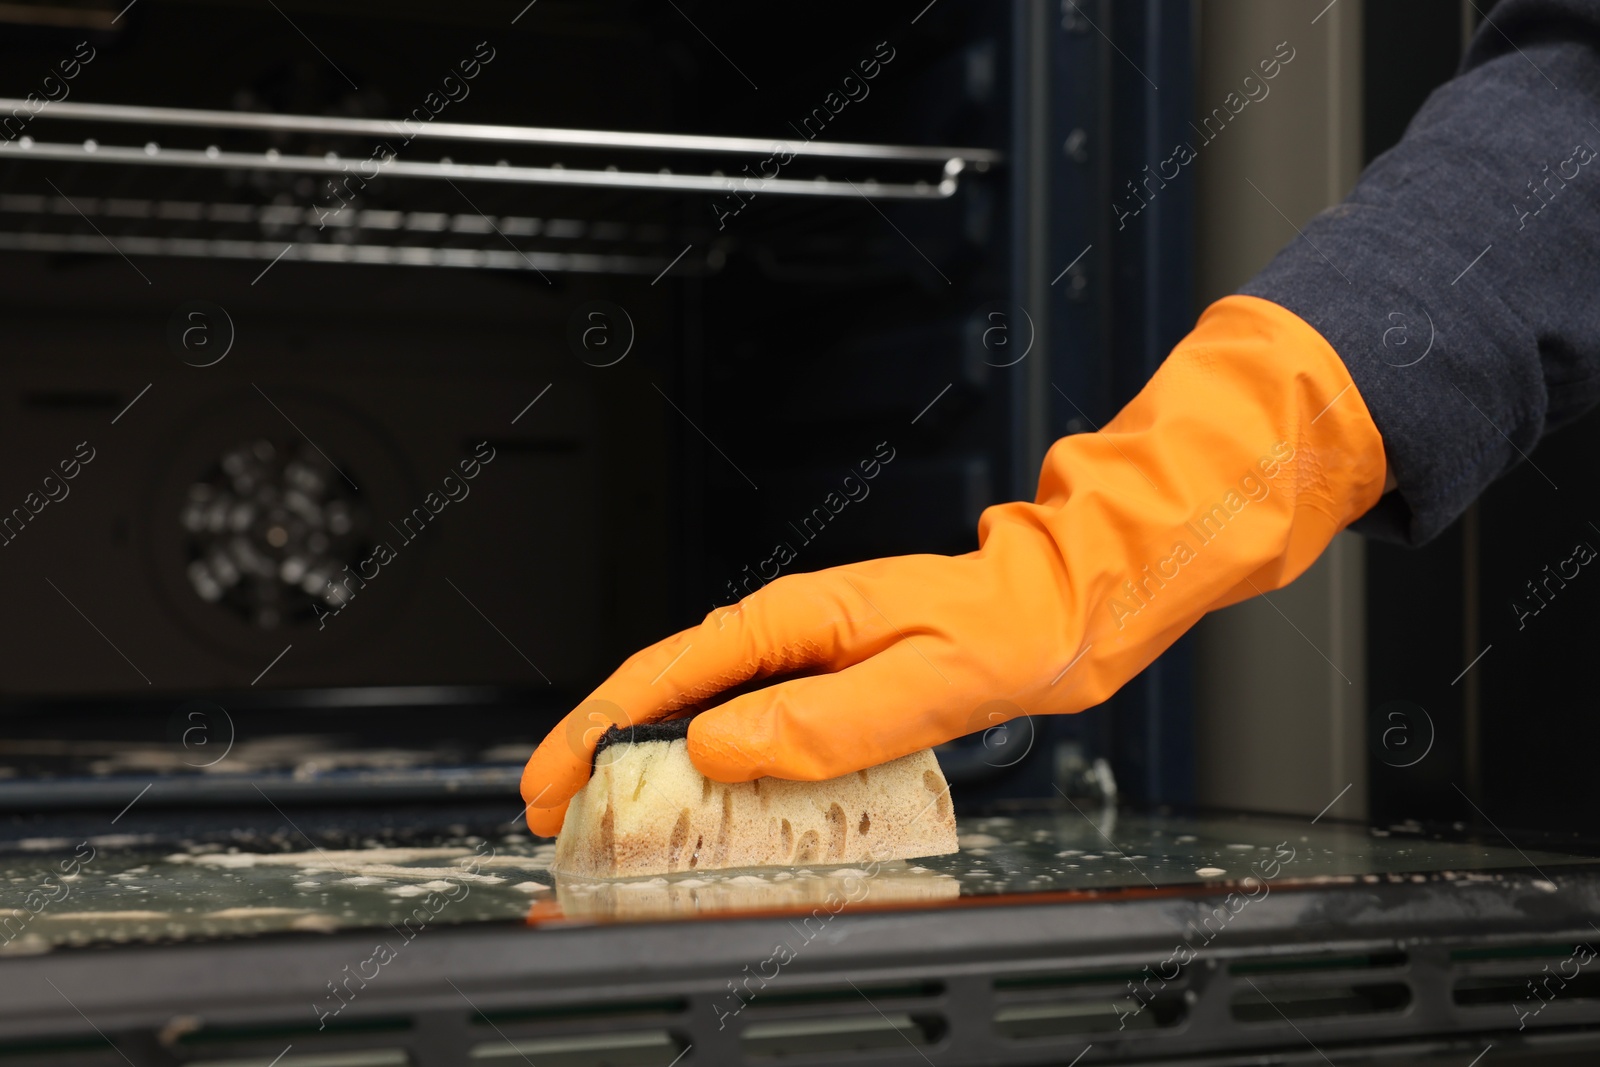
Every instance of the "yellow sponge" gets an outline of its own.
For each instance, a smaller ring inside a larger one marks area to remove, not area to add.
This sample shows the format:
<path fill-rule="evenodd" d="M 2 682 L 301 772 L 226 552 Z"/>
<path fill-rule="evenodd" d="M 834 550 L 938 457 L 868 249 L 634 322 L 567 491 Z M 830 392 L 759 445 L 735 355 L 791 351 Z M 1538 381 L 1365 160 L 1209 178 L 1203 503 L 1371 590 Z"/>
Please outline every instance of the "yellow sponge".
<path fill-rule="evenodd" d="M 949 788 L 930 749 L 914 753 L 872 768 L 826 781 L 800 782 L 769 778 L 734 784 L 717 783 L 701 775 L 688 756 L 685 739 L 609 743 L 597 754 L 591 779 L 571 802 L 558 840 L 553 871 L 585 877 L 649 876 L 686 871 L 781 865 L 857 864 L 953 853 L 959 849 Z"/>

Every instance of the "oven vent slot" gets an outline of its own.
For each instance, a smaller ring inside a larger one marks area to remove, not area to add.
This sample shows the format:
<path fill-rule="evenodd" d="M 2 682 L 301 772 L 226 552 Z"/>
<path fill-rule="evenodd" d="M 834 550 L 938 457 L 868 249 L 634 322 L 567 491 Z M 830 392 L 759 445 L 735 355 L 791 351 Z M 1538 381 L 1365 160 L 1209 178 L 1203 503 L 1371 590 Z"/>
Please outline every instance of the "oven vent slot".
<path fill-rule="evenodd" d="M 323 1019 L 323 1026 L 296 1024 L 200 1027 L 157 1039 L 180 1050 L 187 1067 L 262 1067 L 276 1058 L 275 1067 L 408 1067 L 413 1061 L 403 1046 L 412 1028 L 411 1020 L 403 1017 L 384 1017 L 368 1019 Z M 0 1047 L 0 1057 L 10 1050 Z"/>
<path fill-rule="evenodd" d="M 675 1061 L 684 1051 L 684 1044 L 665 1029 L 534 1038 L 515 1038 L 481 1042 L 470 1049 L 469 1058 L 474 1062 L 517 1064 L 531 1062 L 541 1067 L 658 1067 Z"/>
<path fill-rule="evenodd" d="M 1472 965 L 1471 972 L 1458 977 L 1451 988 L 1454 1004 L 1469 1007 L 1524 1005 L 1535 1010 L 1554 999 L 1566 1001 L 1592 1001 L 1600 998 L 1600 967 L 1591 968 L 1597 950 L 1587 942 L 1568 942 L 1528 943 L 1451 951 L 1452 963 Z"/>
<path fill-rule="evenodd" d="M 941 1015 L 890 1011 L 837 1015 L 820 1019 L 763 1021 L 750 1023 L 741 1033 L 740 1045 L 744 1054 L 753 1059 L 779 1059 L 836 1054 L 858 1054 L 904 1049 L 908 1043 L 919 1050 L 936 1044 L 948 1029 Z"/>
<path fill-rule="evenodd" d="M 233 1058 L 189 1061 L 185 1067 L 262 1067 L 269 1062 L 275 1067 L 409 1067 L 413 1061 L 404 1049 L 371 1049 L 342 1051 L 314 1052 L 301 1055 L 287 1052 L 277 1059 L 257 1054 Z"/>
<path fill-rule="evenodd" d="M 1122 986 L 1139 983 L 1152 978 L 1152 969 L 1147 968 L 1140 970 L 1065 972 L 1015 976 L 995 979 L 993 989 L 998 993 L 1034 990 L 1071 988 L 1089 985 L 1112 986 Z M 1175 977 L 1165 982 L 1166 987 L 1182 986 L 1186 980 L 1185 970 L 1181 967 Z"/>
<path fill-rule="evenodd" d="M 474 1043 L 468 1053 L 470 1061 L 512 1064 L 534 1063 L 541 1067 L 657 1067 L 675 1061 L 686 1045 L 661 1024 L 683 1016 L 688 1010 L 687 1000 L 670 998 L 593 1002 L 538 1008 L 474 1012 L 471 1017 Z"/>
<path fill-rule="evenodd" d="M 734 1016 L 748 1012 L 739 1039 L 744 1056 L 757 1060 L 857 1054 L 935 1045 L 949 1029 L 935 1001 L 945 993 L 944 985 L 936 980 L 848 984 L 772 993 L 753 988 L 740 1008 L 727 993 L 718 1000 L 735 1009 Z"/>
<path fill-rule="evenodd" d="M 1402 981 L 1353 981 L 1347 980 L 1323 983 L 1283 985 L 1270 983 L 1263 989 L 1252 984 L 1236 989 L 1230 1000 L 1231 1015 L 1237 1021 L 1247 1023 L 1294 1023 L 1305 1020 L 1390 1014 L 1402 1011 L 1410 1004 L 1412 997 L 1409 985 Z"/>
<path fill-rule="evenodd" d="M 1108 1032 L 1125 1034 L 1168 1029 L 1182 1022 L 1188 1011 L 1181 993 L 1163 992 L 1148 1000 L 1125 996 L 1080 997 L 1004 1005 L 996 1009 L 993 1019 L 994 1028 L 1002 1037 L 1017 1040 L 1082 1036 Z"/>
<path fill-rule="evenodd" d="M 1587 942 L 1562 941 L 1558 942 L 1535 942 L 1477 948 L 1451 950 L 1450 957 L 1451 963 L 1483 963 L 1499 961 L 1526 960 L 1564 959 L 1575 955 L 1581 944 L 1591 948 Z"/>
<path fill-rule="evenodd" d="M 1227 970 L 1237 981 L 1230 999 L 1231 1016 L 1241 1023 L 1266 1023 L 1393 1013 L 1403 1010 L 1413 999 L 1409 984 L 1396 976 L 1409 964 L 1407 954 L 1396 949 L 1361 953 L 1320 953 L 1254 958 L 1231 962 Z"/>
<path fill-rule="evenodd" d="M 1024 975 L 997 979 L 992 986 L 1000 1002 L 991 1021 L 998 1035 L 1013 1040 L 1074 1037 L 1107 1032 L 1126 1034 L 1167 1029 L 1181 1023 L 1188 1013 L 1183 991 L 1188 983 L 1188 974 L 1180 967 L 1172 978 L 1163 980 L 1149 967 L 1138 970 L 1080 971 Z"/>
<path fill-rule="evenodd" d="M 1579 973 L 1570 979 L 1553 969 L 1546 971 L 1464 977 L 1457 980 L 1452 991 L 1453 1003 L 1463 1007 L 1497 1006 L 1525 1003 L 1533 1007 L 1556 998 L 1575 1001 L 1600 999 L 1600 974 Z"/>

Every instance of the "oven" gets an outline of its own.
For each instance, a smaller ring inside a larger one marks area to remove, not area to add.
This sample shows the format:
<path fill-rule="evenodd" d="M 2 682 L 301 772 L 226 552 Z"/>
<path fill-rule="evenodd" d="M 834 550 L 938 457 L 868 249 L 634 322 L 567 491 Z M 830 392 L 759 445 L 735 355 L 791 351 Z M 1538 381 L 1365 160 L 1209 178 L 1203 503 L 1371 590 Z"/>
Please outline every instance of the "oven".
<path fill-rule="evenodd" d="M 21 0 L 0 6 L 0 368 L 0 595 L 4 598 L 0 804 L 0 1057 L 11 1063 L 331 1067 L 385 1064 L 1004 1063 L 1313 1061 L 1323 1047 L 1395 1062 L 1472 1053 L 1524 1016 L 1552 1056 L 1590 1042 L 1595 1009 L 1587 979 L 1550 1006 L 1524 989 L 1548 962 L 1582 971 L 1580 918 L 1594 910 L 1596 846 L 1572 836 L 1513 847 L 1474 832 L 1194 813 L 1190 647 L 1183 641 L 1102 708 L 1053 720 L 1020 720 L 939 749 L 962 818 L 962 853 L 889 868 L 579 886 L 550 876 L 550 848 L 522 826 L 516 781 L 531 747 L 627 654 L 786 573 L 892 553 L 969 551 L 984 506 L 1030 495 L 1047 444 L 1107 422 L 1194 320 L 1194 181 L 1171 181 L 1124 233 L 1116 206 L 1158 148 L 1181 139 L 1193 104 L 1194 8 L 1177 0 L 942 0 L 761 10 L 720 0 L 466 0 L 452 5 L 272 0 Z"/>

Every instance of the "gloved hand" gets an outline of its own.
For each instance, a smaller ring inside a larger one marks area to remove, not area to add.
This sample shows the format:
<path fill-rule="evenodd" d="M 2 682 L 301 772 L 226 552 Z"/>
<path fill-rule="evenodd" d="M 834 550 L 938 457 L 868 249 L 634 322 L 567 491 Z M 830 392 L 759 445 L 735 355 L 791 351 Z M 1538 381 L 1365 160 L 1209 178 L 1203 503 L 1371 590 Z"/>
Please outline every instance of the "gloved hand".
<path fill-rule="evenodd" d="M 813 672 L 736 696 L 699 713 L 688 733 L 689 755 L 707 778 L 733 783 L 768 775 L 805 781 L 830 778 L 917 751 L 1022 714 L 1076 712 L 1104 701 L 1210 610 L 1283 586 L 1309 567 L 1335 535 L 1379 500 L 1386 469 L 1382 440 L 1338 355 L 1316 331 L 1284 308 L 1258 298 L 1234 295 L 1213 304 L 1136 397 L 1103 430 L 1061 438 L 1047 453 L 1035 503 L 1012 502 L 984 510 L 977 551 L 953 557 L 918 555 L 888 558 L 779 578 L 738 603 L 632 656 L 541 743 L 524 770 L 522 786 L 530 829 L 546 836 L 559 832 L 568 800 L 587 780 L 595 740 L 609 725 L 651 722 L 704 706 L 729 687 L 779 674 Z"/>

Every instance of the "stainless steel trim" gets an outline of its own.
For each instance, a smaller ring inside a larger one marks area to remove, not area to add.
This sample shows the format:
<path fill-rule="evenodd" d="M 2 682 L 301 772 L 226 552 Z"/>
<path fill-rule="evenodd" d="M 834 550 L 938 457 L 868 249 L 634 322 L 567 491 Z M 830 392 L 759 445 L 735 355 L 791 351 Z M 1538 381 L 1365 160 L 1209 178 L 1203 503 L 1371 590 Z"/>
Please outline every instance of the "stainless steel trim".
<path fill-rule="evenodd" d="M 722 153 L 767 153 L 781 143 L 797 157 L 943 163 L 954 158 L 985 166 L 1002 162 L 1002 154 L 989 149 L 890 145 L 775 138 L 755 138 L 429 122 L 407 127 L 400 121 L 87 103 L 59 102 L 40 109 L 35 117 L 68 120 L 92 120 L 150 125 L 202 127 L 221 129 L 388 136 L 504 143 L 667 151 Z M 35 109 L 25 100 L 0 97 L 0 112 Z"/>
<path fill-rule="evenodd" d="M 80 144 L 49 143 L 24 138 L 0 142 L 0 158 L 26 158 L 77 162 L 283 171 L 340 174 L 367 163 L 379 167 L 376 175 L 356 174 L 367 179 L 381 174 L 402 177 L 607 188 L 728 193 L 772 193 L 791 196 L 842 197 L 864 196 L 870 199 L 946 199 L 954 195 L 966 161 L 959 158 L 945 160 L 940 182 L 884 183 L 873 180 L 855 182 L 827 179 L 757 178 L 622 171 L 439 162 L 377 162 L 371 159 L 349 159 L 330 154 L 326 156 L 283 155 L 271 149 L 261 153 L 226 152 L 216 149 L 168 149 L 152 143 L 140 148 L 99 144 L 91 140 Z"/>

